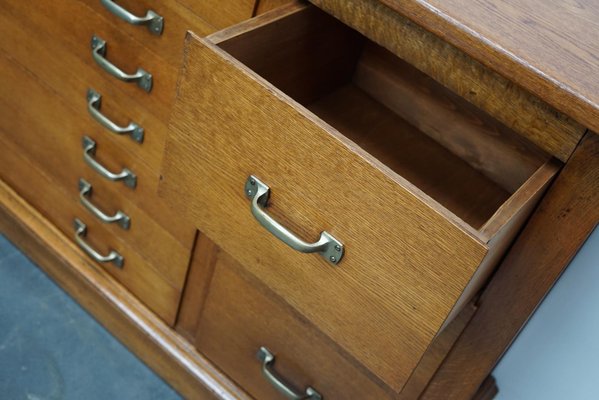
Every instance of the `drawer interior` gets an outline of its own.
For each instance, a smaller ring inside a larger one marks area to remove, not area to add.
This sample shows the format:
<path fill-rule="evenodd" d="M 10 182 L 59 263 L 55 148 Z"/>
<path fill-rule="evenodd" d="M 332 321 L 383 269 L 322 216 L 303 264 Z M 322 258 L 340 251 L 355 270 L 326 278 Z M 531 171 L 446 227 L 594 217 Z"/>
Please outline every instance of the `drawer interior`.
<path fill-rule="evenodd" d="M 520 209 L 515 193 L 532 190 L 527 186 L 545 184 L 541 179 L 531 179 L 549 162 L 550 157 L 520 136 L 415 68 L 317 8 L 308 6 L 280 19 L 269 16 L 269 23 L 260 26 L 259 17 L 251 30 L 224 30 L 209 39 L 325 122 L 334 134 L 340 134 L 349 139 L 356 151 L 365 152 L 380 167 L 406 180 L 413 185 L 416 192 L 435 201 L 444 212 L 448 212 L 479 232 L 496 225 L 493 221 L 507 204 L 515 210 Z"/>

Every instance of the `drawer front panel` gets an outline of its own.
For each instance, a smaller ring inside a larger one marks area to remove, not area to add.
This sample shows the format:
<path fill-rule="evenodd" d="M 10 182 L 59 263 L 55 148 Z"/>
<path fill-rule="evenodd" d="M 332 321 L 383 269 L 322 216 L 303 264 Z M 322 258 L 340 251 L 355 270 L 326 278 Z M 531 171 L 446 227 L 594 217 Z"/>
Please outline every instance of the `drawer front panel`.
<path fill-rule="evenodd" d="M 124 21 L 108 10 L 100 0 L 77 0 L 84 3 L 111 25 L 108 29 L 117 29 L 129 35 L 172 65 L 178 67 L 182 58 L 185 33 L 190 30 L 202 36 L 212 33 L 215 29 L 206 21 L 176 1 L 152 0 L 114 0 L 113 3 L 137 16 L 145 16 L 148 11 L 152 11 L 163 18 L 163 29 L 160 35 L 154 33 L 146 26 L 136 26 Z M 224 8 L 228 7 L 228 2 L 222 2 L 219 7 Z"/>
<path fill-rule="evenodd" d="M 92 217 L 88 213 L 77 201 L 74 195 L 65 191 L 28 159 L 23 156 L 22 150 L 7 140 L 7 132 L 0 129 L 0 145 L 2 149 L 0 160 L 0 178 L 11 186 L 21 196 L 44 215 L 68 237 L 73 238 L 75 230 L 73 224 L 75 218 L 82 220 L 87 226 L 87 233 L 85 240 L 100 253 L 107 253 L 111 250 L 117 251 L 124 259 L 124 264 L 121 270 L 110 263 L 99 265 L 113 276 L 166 322 L 172 325 L 175 320 L 182 286 L 175 287 L 164 278 L 162 273 L 129 246 L 125 244 Z"/>
<path fill-rule="evenodd" d="M 192 36 L 189 40 L 186 61 L 165 158 L 160 192 L 170 203 L 187 212 L 198 227 L 289 303 L 390 385 L 400 388 L 439 329 L 485 254 L 486 247 L 425 202 L 413 186 L 394 175 L 350 142 L 328 128 L 314 116 L 209 42 Z M 336 268 L 319 256 L 302 254 L 288 247 L 260 226 L 250 211 L 250 204 L 244 193 L 244 184 L 250 174 L 254 174 L 273 189 L 268 213 L 302 238 L 313 239 L 325 230 L 341 241 L 347 250 L 344 258 Z"/>
<path fill-rule="evenodd" d="M 4 81 L 0 88 L 0 101 L 2 112 L 0 123 L 6 137 L 18 145 L 22 152 L 38 165 L 68 193 L 73 201 L 77 201 L 79 195 L 78 180 L 82 177 L 93 185 L 92 201 L 106 210 L 122 210 L 131 217 L 131 227 L 126 232 L 114 223 L 107 227 L 113 234 L 139 251 L 150 261 L 154 263 L 163 276 L 176 287 L 180 289 L 183 283 L 195 231 L 190 229 L 181 236 L 174 236 L 153 220 L 153 215 L 170 210 L 160 204 L 155 193 L 158 177 L 150 172 L 145 165 L 130 158 L 117 146 L 105 139 L 105 135 L 89 134 L 86 128 L 87 124 L 74 114 L 48 90 L 36 82 L 36 78 L 21 67 L 0 55 L 0 68 Z M 124 166 L 137 174 L 137 186 L 133 190 L 121 182 L 109 182 L 84 163 L 82 139 L 85 133 L 97 142 L 96 160 L 112 171 L 120 171 Z M 173 232 L 182 228 L 176 224 L 183 219 L 175 214 L 168 223 L 174 225 Z M 144 205 L 155 203 L 146 211 Z M 85 217 L 93 218 L 86 210 Z"/>
<path fill-rule="evenodd" d="M 295 312 L 272 293 L 241 272 L 242 268 L 225 253 L 221 251 L 218 255 L 208 295 L 203 307 L 195 346 L 256 399 L 282 399 L 281 395 L 262 374 L 261 363 L 256 356 L 259 348 L 264 346 L 275 355 L 274 372 L 289 381 L 296 391 L 303 392 L 308 385 L 317 391 L 326 399 L 371 399 L 382 400 L 391 397 L 381 387 L 369 379 L 356 361 L 344 357 L 336 346 L 307 321 L 296 316 Z"/>

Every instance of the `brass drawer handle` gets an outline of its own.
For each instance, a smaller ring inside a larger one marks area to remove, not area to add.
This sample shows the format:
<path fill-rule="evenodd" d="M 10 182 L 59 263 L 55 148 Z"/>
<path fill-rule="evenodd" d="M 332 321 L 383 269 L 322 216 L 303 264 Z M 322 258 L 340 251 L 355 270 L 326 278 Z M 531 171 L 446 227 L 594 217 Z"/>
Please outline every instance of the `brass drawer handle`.
<path fill-rule="evenodd" d="M 120 135 L 130 135 L 132 139 L 139 143 L 142 143 L 144 138 L 144 129 L 134 122 L 130 122 L 127 126 L 120 126 L 116 124 L 100 112 L 102 96 L 99 93 L 92 89 L 87 90 L 88 110 L 89 114 L 99 123 L 110 131 Z"/>
<path fill-rule="evenodd" d="M 110 171 L 93 158 L 96 150 L 96 142 L 92 139 L 86 136 L 83 136 L 82 143 L 84 161 L 93 169 L 105 178 L 111 181 L 123 181 L 128 187 L 135 188 L 137 181 L 136 176 L 133 172 L 126 168 L 124 168 L 120 173 L 114 173 Z"/>
<path fill-rule="evenodd" d="M 83 239 L 87 233 L 87 226 L 83 222 L 76 218 L 74 221 L 75 233 L 75 240 L 79 247 L 83 250 L 95 261 L 99 263 L 106 263 L 110 262 L 119 268 L 122 268 L 124 263 L 124 259 L 117 251 L 111 250 L 107 255 L 103 255 L 98 252 L 92 247 Z"/>
<path fill-rule="evenodd" d="M 152 88 L 152 75 L 139 67 L 134 74 L 127 74 L 119 68 L 106 59 L 106 42 L 102 39 L 94 35 L 91 41 L 92 55 L 96 63 L 107 72 L 118 79 L 127 82 L 136 82 L 138 86 L 147 92 L 150 92 Z"/>
<path fill-rule="evenodd" d="M 92 194 L 92 185 L 84 179 L 80 177 L 79 186 L 80 194 L 79 192 L 80 201 L 92 214 L 105 223 L 116 223 L 127 231 L 130 227 L 130 217 L 121 211 L 120 210 L 111 215 L 106 214 L 93 204 L 89 199 Z"/>
<path fill-rule="evenodd" d="M 101 0 L 101 4 L 110 12 L 117 17 L 132 25 L 146 25 L 152 34 L 158 35 L 162 34 L 164 22 L 163 17 L 151 10 L 147 10 L 145 17 L 139 17 L 131 13 L 111 0 Z"/>
<path fill-rule="evenodd" d="M 339 263 L 344 253 L 344 245 L 326 231 L 321 232 L 319 240 L 313 243 L 307 243 L 279 223 L 262 209 L 267 207 L 271 189 L 252 174 L 247 180 L 245 184 L 245 194 L 251 201 L 251 211 L 258 222 L 276 237 L 292 248 L 303 253 L 319 253 L 330 263 L 335 265 Z"/>
<path fill-rule="evenodd" d="M 277 374 L 274 370 L 275 356 L 265 347 L 260 347 L 256 357 L 262 362 L 262 372 L 267 381 L 276 389 L 287 398 L 293 400 L 322 400 L 322 395 L 313 388 L 308 386 L 303 393 L 296 390 Z"/>

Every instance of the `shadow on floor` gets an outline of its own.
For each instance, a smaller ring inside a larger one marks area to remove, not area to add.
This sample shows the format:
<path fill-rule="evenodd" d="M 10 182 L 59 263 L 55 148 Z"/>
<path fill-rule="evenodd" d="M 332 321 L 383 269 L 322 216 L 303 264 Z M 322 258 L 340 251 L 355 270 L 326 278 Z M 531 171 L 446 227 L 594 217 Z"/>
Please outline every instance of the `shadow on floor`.
<path fill-rule="evenodd" d="M 0 398 L 14 400 L 94 400 L 99 399 L 122 400 L 181 399 L 174 391 L 113 337 L 4 237 L 0 234 Z"/>

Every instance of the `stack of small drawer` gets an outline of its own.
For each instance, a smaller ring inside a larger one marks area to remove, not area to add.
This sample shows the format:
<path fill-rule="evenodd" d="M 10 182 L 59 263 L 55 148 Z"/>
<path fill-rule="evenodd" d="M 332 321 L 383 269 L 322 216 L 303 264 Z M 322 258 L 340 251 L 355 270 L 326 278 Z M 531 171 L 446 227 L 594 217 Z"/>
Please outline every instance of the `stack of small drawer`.
<path fill-rule="evenodd" d="M 185 219 L 167 207 L 156 195 L 161 160 L 166 136 L 167 124 L 174 99 L 178 68 L 182 58 L 183 40 L 187 29 L 207 35 L 217 26 L 249 18 L 253 12 L 254 1 L 236 0 L 236 7 L 215 1 L 164 1 L 58 0 L 40 3 L 7 0 L 0 3 L 0 147 L 0 177 L 65 233 L 73 238 L 86 253 L 168 323 L 174 324 L 196 230 Z M 206 12 L 205 20 L 193 11 Z M 229 12 L 221 15 L 220 9 L 225 8 Z"/>

